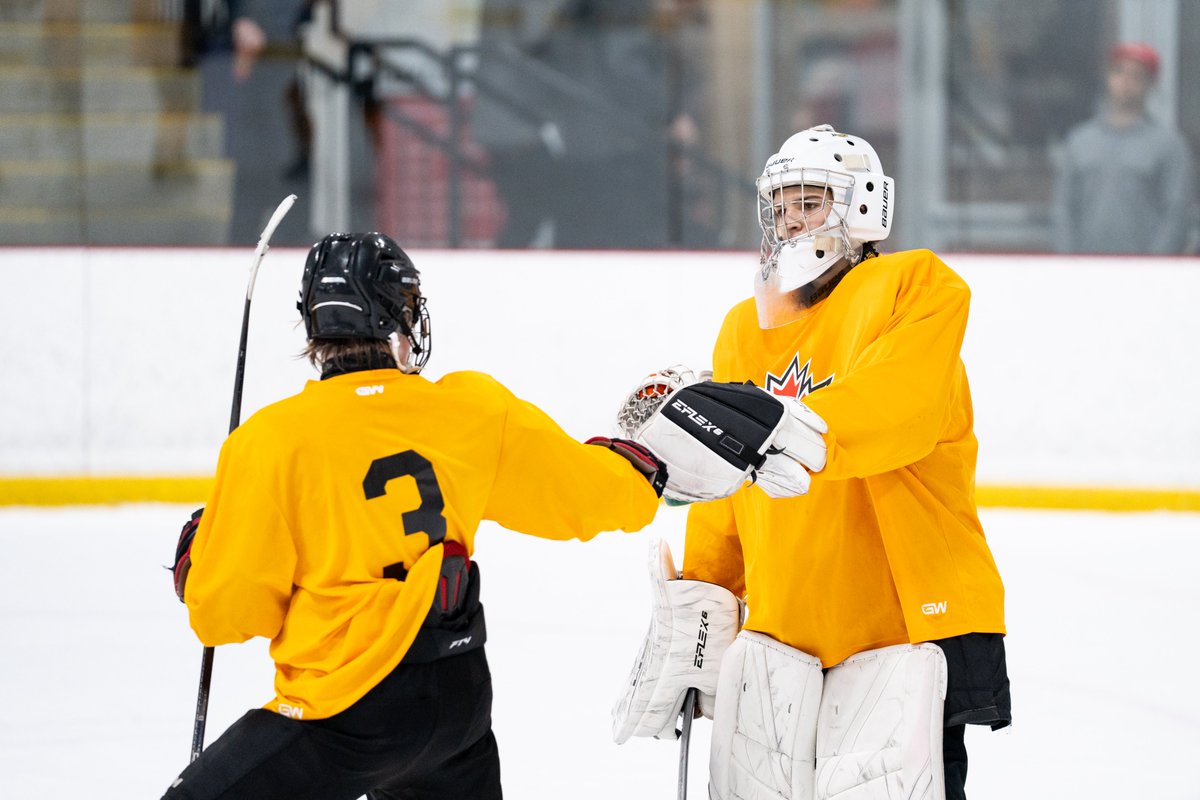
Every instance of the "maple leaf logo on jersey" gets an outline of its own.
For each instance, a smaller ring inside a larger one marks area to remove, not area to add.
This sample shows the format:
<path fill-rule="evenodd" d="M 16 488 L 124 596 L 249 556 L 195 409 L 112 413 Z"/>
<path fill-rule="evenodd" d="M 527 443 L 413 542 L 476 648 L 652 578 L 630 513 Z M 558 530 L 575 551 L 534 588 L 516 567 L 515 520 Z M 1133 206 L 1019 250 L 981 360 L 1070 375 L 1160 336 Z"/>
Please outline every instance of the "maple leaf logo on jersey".
<path fill-rule="evenodd" d="M 811 358 L 803 366 L 799 366 L 799 354 L 797 353 L 781 376 L 777 376 L 768 371 L 766 375 L 766 390 L 777 396 L 787 396 L 802 399 L 810 393 L 831 383 L 834 378 L 833 373 L 817 383 L 813 382 L 810 372 L 811 366 Z"/>

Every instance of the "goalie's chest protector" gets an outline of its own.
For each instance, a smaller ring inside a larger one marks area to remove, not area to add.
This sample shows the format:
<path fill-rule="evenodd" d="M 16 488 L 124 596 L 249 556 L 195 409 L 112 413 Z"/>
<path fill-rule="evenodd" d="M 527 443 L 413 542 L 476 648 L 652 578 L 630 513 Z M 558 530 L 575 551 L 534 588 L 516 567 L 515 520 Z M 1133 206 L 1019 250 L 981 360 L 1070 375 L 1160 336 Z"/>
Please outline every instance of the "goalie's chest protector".
<path fill-rule="evenodd" d="M 970 289 L 930 251 L 911 251 L 869 259 L 850 271 L 829 297 L 791 324 L 765 331 L 758 327 L 752 299 L 735 307 L 726 319 L 714 351 L 714 380 L 751 381 L 777 394 L 799 397 L 828 422 L 828 463 L 806 496 L 773 501 L 757 488 L 741 491 L 730 500 L 744 559 L 750 627 L 819 657 L 827 667 L 861 650 L 901 643 L 926 641 L 970 632 L 1003 632 L 1003 589 L 976 513 L 974 498 L 976 447 L 969 387 L 959 353 L 967 321 Z"/>

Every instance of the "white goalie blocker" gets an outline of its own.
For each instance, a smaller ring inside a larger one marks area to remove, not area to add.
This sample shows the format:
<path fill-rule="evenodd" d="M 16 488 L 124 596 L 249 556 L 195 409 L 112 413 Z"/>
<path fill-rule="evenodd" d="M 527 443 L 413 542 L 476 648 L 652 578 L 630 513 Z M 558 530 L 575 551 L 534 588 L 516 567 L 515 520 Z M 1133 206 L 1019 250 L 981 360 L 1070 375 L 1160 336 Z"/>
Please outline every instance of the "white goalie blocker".
<path fill-rule="evenodd" d="M 757 632 L 743 631 L 726 653 L 719 680 L 710 755 L 710 797 L 714 800 L 940 800 L 945 799 L 942 747 L 942 715 L 946 691 L 946 661 L 941 649 L 931 644 L 893 646 L 859 653 L 823 673 L 819 660 Z"/>
<path fill-rule="evenodd" d="M 649 566 L 652 588 L 652 613 L 650 626 L 619 699 L 613 709 L 613 738 L 618 745 L 635 736 L 677 740 L 679 733 L 676 727 L 689 688 L 698 689 L 701 712 L 711 718 L 722 656 L 736 636 L 741 623 L 743 605 L 740 600 L 724 587 L 706 582 L 681 579 L 666 541 L 657 540 L 650 543 Z"/>
<path fill-rule="evenodd" d="M 715 383 L 706 378 L 712 374 L 677 365 L 648 376 L 628 395 L 617 415 L 618 433 L 648 448 L 667 465 L 664 499 L 676 505 L 728 497 L 750 482 L 756 482 L 771 498 L 790 497 L 806 494 L 810 485 L 810 473 L 822 470 L 826 464 L 825 421 L 795 398 L 776 396 L 751 384 Z"/>

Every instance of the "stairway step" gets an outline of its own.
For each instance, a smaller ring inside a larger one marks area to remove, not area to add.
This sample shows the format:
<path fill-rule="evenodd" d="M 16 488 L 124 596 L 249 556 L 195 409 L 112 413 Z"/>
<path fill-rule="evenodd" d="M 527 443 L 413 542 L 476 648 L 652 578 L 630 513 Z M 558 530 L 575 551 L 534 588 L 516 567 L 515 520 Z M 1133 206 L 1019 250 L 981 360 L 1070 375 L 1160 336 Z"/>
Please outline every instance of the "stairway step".
<path fill-rule="evenodd" d="M 60 22 L 56 23 L 0 23 L 0 66 L 79 67 L 85 65 L 101 65 L 168 67 L 178 65 L 180 57 L 180 34 L 177 26 L 164 23 L 107 23 L 87 24 Z"/>
<path fill-rule="evenodd" d="M 177 0 L 4 0 L 0 7 L 0 20 L 27 22 L 113 22 L 172 21 L 182 12 L 182 3 Z"/>
<path fill-rule="evenodd" d="M 201 213 L 230 208 L 236 167 L 231 160 L 206 159 L 163 164 L 157 170 L 149 164 L 134 168 L 125 163 L 32 162 L 0 161 L 0 219 L 33 210 L 50 214 L 86 207 L 90 219 L 109 213 L 177 212 Z"/>
<path fill-rule="evenodd" d="M 24 67 L 0 70 L 0 113 L 69 112 L 114 111 L 133 112 L 187 111 L 200 107 L 200 83 L 198 75 L 189 70 L 161 68 L 108 66 L 89 67 L 85 69 Z"/>
<path fill-rule="evenodd" d="M 61 210 L 29 209 L 6 211 L 0 218 L 0 246 L 17 245 L 73 245 L 118 246 L 153 245 L 164 246 L 219 246 L 228 244 L 231 212 L 228 206 L 199 212 L 162 209 L 88 209 L 86 214 L 77 210 Z"/>
<path fill-rule="evenodd" d="M 177 112 L 159 114 L 143 112 L 97 113 L 83 114 L 26 113 L 0 115 L 0 154 L 10 160 L 46 161 L 83 158 L 99 161 L 126 161 L 144 163 L 190 159 L 220 158 L 224 154 L 223 117 L 218 114 L 192 114 Z"/>
<path fill-rule="evenodd" d="M 133 22 L 169 20 L 181 14 L 183 3 L 170 0 L 78 0 L 79 8 L 78 20 L 90 22 Z"/>

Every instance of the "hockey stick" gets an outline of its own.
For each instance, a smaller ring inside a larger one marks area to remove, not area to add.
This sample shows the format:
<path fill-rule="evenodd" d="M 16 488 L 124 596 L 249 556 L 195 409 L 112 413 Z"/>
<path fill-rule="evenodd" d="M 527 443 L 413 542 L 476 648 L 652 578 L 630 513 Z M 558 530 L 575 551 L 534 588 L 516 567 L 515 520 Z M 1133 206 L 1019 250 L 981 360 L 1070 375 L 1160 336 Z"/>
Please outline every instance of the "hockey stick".
<path fill-rule="evenodd" d="M 233 432 L 240 423 L 240 419 L 251 302 L 259 267 L 268 249 L 268 243 L 276 228 L 298 198 L 292 193 L 279 204 L 260 235 L 252 264 L 244 306 L 233 392 L 229 433 Z M 195 761 L 202 752 L 215 648 L 206 646 L 203 651 L 190 761 Z"/>
<path fill-rule="evenodd" d="M 688 772 L 688 762 L 691 724 L 694 716 L 698 698 L 698 690 L 694 688 L 688 688 L 681 713 L 680 748 L 680 754 L 678 784 L 678 800 L 686 800 L 687 794 Z"/>

